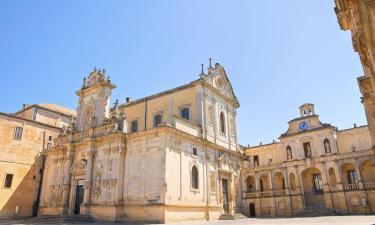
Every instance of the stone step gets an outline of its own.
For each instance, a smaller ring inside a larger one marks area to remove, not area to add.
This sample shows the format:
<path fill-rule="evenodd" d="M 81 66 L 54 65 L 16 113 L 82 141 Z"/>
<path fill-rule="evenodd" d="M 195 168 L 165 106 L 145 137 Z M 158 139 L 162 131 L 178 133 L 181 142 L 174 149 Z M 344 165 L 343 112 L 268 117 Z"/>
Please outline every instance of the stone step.
<path fill-rule="evenodd" d="M 91 224 L 97 222 L 93 218 L 89 216 L 79 215 L 61 215 L 57 216 L 42 216 L 34 218 L 32 218 L 26 221 L 28 222 L 36 224 L 57 224 L 68 223 L 72 224 L 79 223 L 89 223 Z"/>
<path fill-rule="evenodd" d="M 305 208 L 304 211 L 297 215 L 297 216 L 310 217 L 328 216 L 334 216 L 339 215 L 338 213 L 331 209 L 325 208 Z"/>
<path fill-rule="evenodd" d="M 248 218 L 248 217 L 241 213 L 236 213 L 232 215 L 228 214 L 224 214 L 219 217 L 219 220 L 237 220 L 244 219 Z"/>

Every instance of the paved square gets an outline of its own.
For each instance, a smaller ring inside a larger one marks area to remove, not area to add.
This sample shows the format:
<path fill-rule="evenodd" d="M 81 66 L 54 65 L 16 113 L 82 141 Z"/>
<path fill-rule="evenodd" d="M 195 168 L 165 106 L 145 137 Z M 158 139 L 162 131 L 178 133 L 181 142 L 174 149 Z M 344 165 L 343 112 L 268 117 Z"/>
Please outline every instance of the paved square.
<path fill-rule="evenodd" d="M 194 222 L 172 223 L 175 225 L 240 225 L 375 225 L 375 216 L 331 216 L 327 217 L 319 217 L 297 218 L 256 218 L 252 219 L 232 220 L 209 221 L 207 222 Z M 128 225 L 136 225 L 132 223 L 71 223 L 56 223 L 52 222 L 44 223 L 33 223 L 27 220 L 21 221 L 9 221 L 1 220 L 0 225 L 30 225 L 49 224 L 53 224 L 68 225 L 73 224 L 77 225 L 82 224 L 89 225 L 87 224 L 102 225 L 115 225 L 119 224 Z M 143 224 L 144 223 L 138 223 L 137 225 Z"/>

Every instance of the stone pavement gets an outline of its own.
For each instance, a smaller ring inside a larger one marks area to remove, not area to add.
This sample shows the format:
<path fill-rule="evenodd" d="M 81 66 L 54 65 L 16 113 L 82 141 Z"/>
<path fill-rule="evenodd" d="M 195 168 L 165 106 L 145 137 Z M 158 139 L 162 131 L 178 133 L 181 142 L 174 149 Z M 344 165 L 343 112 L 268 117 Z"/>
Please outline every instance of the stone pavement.
<path fill-rule="evenodd" d="M 319 217 L 297 218 L 256 218 L 252 219 L 232 220 L 211 221 L 205 222 L 192 222 L 176 223 L 176 225 L 375 225 L 375 216 L 329 216 L 327 217 Z M 86 225 L 90 224 L 99 225 L 116 225 L 120 224 L 129 225 L 134 225 L 130 223 L 65 223 L 31 223 L 26 220 L 22 221 L 10 221 L 0 220 L 0 225 L 29 225 L 46 224 L 75 225 L 85 224 Z"/>

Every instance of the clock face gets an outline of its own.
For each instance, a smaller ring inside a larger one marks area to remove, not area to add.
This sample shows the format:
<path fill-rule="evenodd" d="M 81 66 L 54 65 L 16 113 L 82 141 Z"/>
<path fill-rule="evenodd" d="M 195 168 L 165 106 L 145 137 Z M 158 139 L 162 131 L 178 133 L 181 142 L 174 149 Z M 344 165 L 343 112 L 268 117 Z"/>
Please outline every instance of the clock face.
<path fill-rule="evenodd" d="M 307 121 L 303 121 L 301 122 L 300 122 L 298 127 L 300 131 L 304 131 L 308 129 L 309 127 L 309 125 Z"/>

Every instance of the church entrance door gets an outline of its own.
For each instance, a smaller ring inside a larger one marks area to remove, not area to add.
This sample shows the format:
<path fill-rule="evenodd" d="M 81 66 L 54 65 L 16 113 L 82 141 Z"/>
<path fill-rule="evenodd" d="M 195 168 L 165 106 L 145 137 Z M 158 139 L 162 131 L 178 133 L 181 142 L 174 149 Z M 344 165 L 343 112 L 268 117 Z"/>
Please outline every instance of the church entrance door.
<path fill-rule="evenodd" d="M 74 214 L 80 214 L 80 207 L 83 202 L 84 194 L 84 180 L 79 180 L 77 184 L 76 192 L 75 205 Z"/>
<path fill-rule="evenodd" d="M 223 207 L 224 213 L 229 213 L 228 198 L 228 181 L 227 179 L 223 179 L 222 181 L 223 203 Z"/>

